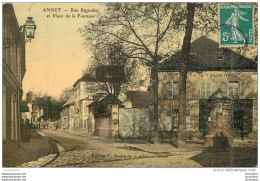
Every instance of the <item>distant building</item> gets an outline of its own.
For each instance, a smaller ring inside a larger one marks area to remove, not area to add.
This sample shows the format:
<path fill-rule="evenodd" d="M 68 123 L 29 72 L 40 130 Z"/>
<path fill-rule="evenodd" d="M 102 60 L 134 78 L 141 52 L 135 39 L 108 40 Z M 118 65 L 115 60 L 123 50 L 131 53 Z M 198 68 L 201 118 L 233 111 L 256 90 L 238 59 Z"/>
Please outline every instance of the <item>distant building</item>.
<path fill-rule="evenodd" d="M 32 120 L 34 121 L 32 121 L 33 125 L 38 126 L 40 126 L 41 122 L 45 121 L 44 118 L 44 109 L 41 107 L 35 104 L 33 106 Z"/>
<path fill-rule="evenodd" d="M 20 107 L 23 93 L 22 86 L 22 81 L 24 77 L 26 69 L 25 66 L 25 38 L 24 33 L 20 32 L 20 30 L 12 4 L 3 4 L 3 47 L 2 54 L 3 58 L 2 65 L 3 74 L 2 82 L 3 98 L 2 96 L 3 118 L 3 141 L 13 141 L 19 143 L 20 137 L 20 122 L 21 118 Z"/>
<path fill-rule="evenodd" d="M 26 99 L 27 103 L 31 103 L 32 105 L 33 101 L 33 92 L 32 91 L 28 91 L 30 92 L 26 93 Z"/>
<path fill-rule="evenodd" d="M 31 125 L 33 122 L 32 114 L 33 112 L 33 107 L 32 109 L 33 105 L 32 103 L 33 101 L 33 94 L 30 90 L 30 92 L 26 93 L 26 100 L 23 100 L 22 102 L 21 109 L 22 115 L 22 119 L 21 121 L 25 123 L 26 123 L 28 120 Z"/>
<path fill-rule="evenodd" d="M 32 111 L 32 107 L 30 106 L 29 108 L 29 104 L 26 102 L 28 101 L 22 100 L 21 105 L 21 112 L 22 116 L 21 123 L 27 123 L 25 122 L 31 123 L 32 121 L 32 113 L 31 115 Z"/>

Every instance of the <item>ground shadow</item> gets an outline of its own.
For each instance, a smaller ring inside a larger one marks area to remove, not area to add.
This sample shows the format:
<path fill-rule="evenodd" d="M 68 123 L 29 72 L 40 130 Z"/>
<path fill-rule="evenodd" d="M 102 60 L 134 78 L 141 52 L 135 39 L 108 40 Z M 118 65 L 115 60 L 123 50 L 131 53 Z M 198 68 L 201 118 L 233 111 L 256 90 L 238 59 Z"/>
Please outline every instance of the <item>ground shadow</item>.
<path fill-rule="evenodd" d="M 228 143 L 228 139 L 225 136 L 221 135 L 220 136 L 216 136 L 212 139 L 213 141 L 213 146 L 206 147 L 200 154 L 196 155 L 191 158 L 190 159 L 195 161 L 204 167 L 256 167 L 257 163 L 257 144 L 255 143 L 236 143 L 231 145 Z"/>

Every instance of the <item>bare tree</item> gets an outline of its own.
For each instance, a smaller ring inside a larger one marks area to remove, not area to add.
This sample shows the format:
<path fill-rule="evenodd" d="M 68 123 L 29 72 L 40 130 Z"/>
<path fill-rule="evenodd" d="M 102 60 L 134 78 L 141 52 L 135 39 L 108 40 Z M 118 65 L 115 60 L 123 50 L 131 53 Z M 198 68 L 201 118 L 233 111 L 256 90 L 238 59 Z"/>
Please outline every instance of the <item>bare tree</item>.
<path fill-rule="evenodd" d="M 94 55 L 93 60 L 91 67 L 92 71 L 102 71 L 100 72 L 96 72 L 96 78 L 100 79 L 96 81 L 101 81 L 106 85 L 106 89 L 108 93 L 114 94 L 116 96 L 120 95 L 121 88 L 127 86 L 123 83 L 127 83 L 127 85 L 130 85 L 133 83 L 133 78 L 137 73 L 138 62 L 134 60 L 130 60 L 122 44 L 114 39 L 107 39 L 102 40 L 102 42 L 98 42 L 92 45 L 91 49 Z M 103 77 L 99 76 L 103 74 Z"/>

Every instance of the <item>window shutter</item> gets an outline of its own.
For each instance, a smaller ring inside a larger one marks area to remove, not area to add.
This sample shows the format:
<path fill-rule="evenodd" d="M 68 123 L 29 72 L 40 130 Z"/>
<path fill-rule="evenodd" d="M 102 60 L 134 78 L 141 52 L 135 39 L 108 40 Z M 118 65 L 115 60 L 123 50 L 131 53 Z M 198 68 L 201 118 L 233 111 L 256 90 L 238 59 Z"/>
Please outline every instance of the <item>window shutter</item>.
<path fill-rule="evenodd" d="M 227 86 L 227 82 L 226 81 L 222 83 L 222 90 L 224 95 L 227 96 L 227 92 L 228 88 Z"/>
<path fill-rule="evenodd" d="M 173 83 L 173 97 L 178 98 L 179 96 L 179 82 L 175 81 Z"/>
<path fill-rule="evenodd" d="M 166 116 L 170 117 L 172 114 L 172 110 L 171 109 L 167 109 L 166 112 Z"/>
<path fill-rule="evenodd" d="M 205 82 L 201 82 L 201 85 L 200 94 L 201 92 L 200 96 L 201 98 L 205 98 Z"/>
<path fill-rule="evenodd" d="M 206 97 L 208 98 L 211 94 L 211 82 L 206 82 Z"/>
<path fill-rule="evenodd" d="M 168 82 L 167 83 L 167 98 L 172 98 L 173 96 L 173 91 L 172 82 L 170 81 Z"/>

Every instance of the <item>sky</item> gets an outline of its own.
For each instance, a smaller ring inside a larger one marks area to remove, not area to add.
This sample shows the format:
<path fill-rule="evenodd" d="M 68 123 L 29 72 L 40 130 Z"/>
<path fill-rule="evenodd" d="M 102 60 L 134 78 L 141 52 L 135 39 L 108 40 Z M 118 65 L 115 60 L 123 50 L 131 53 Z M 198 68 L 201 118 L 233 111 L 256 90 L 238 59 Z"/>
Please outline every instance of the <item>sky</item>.
<path fill-rule="evenodd" d="M 102 12 L 102 4 L 88 3 L 81 4 L 77 3 L 36 3 L 32 4 L 28 3 L 15 3 L 13 4 L 19 26 L 24 25 L 27 17 L 32 17 L 37 27 L 35 34 L 35 38 L 31 42 L 26 44 L 26 73 L 22 83 L 24 93 L 31 91 L 37 93 L 41 92 L 43 94 L 47 93 L 49 95 L 58 98 L 65 87 L 72 87 L 76 80 L 82 76 L 82 72 L 90 63 L 92 54 L 82 45 L 84 40 L 77 28 L 83 27 L 89 22 L 95 20 L 95 17 L 87 18 L 82 16 L 87 15 L 97 16 L 97 12 L 88 12 L 86 11 L 94 9 Z M 50 9 L 57 12 L 48 12 L 49 8 L 55 8 L 57 9 Z M 71 16 L 68 19 L 66 16 L 67 14 Z M 76 17 L 72 18 L 72 13 Z M 83 12 L 81 12 L 81 8 L 83 8 Z"/>

